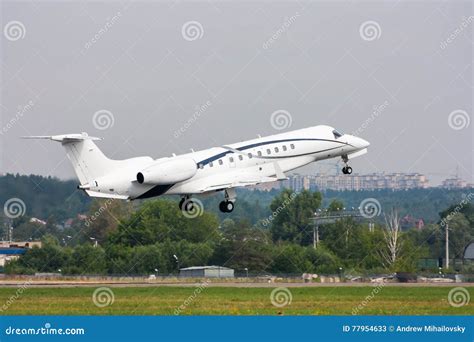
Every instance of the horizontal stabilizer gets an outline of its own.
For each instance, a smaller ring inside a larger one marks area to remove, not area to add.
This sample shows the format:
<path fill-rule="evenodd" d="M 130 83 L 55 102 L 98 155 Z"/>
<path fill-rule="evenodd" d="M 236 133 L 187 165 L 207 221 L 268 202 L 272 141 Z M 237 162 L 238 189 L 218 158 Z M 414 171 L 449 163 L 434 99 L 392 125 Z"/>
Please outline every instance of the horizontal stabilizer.
<path fill-rule="evenodd" d="M 103 198 L 120 199 L 124 200 L 129 199 L 129 196 L 113 194 L 108 194 L 95 191 L 87 190 L 84 191 L 91 197 Z"/>
<path fill-rule="evenodd" d="M 87 133 L 83 132 L 84 133 L 76 134 L 55 135 L 51 136 L 24 136 L 20 138 L 25 139 L 46 139 L 60 142 L 64 144 L 66 143 L 73 142 L 77 142 L 87 140 L 102 140 L 101 138 L 89 136 Z"/>

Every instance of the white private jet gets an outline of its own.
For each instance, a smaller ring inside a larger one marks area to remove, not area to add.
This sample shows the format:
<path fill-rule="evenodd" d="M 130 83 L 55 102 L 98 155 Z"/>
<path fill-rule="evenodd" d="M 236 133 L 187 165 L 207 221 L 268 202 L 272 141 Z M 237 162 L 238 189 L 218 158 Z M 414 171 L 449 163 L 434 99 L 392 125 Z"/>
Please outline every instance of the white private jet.
<path fill-rule="evenodd" d="M 65 149 L 80 182 L 78 188 L 83 190 L 91 197 L 131 200 L 148 198 L 163 195 L 178 195 L 182 196 L 179 206 L 182 211 L 191 211 L 195 207 L 191 195 L 207 194 L 218 191 L 225 191 L 225 198 L 219 205 L 221 212 L 232 212 L 236 197 L 235 188 L 288 179 L 284 173 L 316 161 L 337 157 L 341 157 L 345 164 L 341 171 L 345 174 L 352 174 L 352 169 L 348 164 L 348 160 L 366 153 L 369 142 L 358 137 L 341 133 L 332 127 L 321 125 L 219 147 L 215 147 L 200 151 L 156 159 L 149 157 L 139 157 L 122 160 L 112 160 L 106 157 L 93 141 L 102 139 L 88 136 L 88 133 L 48 136 L 32 136 L 23 138 L 46 139 L 60 142 Z"/>

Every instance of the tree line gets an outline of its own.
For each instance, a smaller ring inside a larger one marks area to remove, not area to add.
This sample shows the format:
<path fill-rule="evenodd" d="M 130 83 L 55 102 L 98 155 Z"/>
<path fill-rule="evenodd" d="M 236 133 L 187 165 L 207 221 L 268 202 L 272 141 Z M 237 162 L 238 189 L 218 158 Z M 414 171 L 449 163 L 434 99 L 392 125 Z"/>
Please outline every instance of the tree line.
<path fill-rule="evenodd" d="M 195 218 L 185 217 L 178 208 L 175 201 L 168 199 L 156 199 L 137 204 L 115 200 L 92 200 L 86 219 L 75 219 L 69 228 L 60 229 L 50 222 L 44 225 L 29 222 L 26 216 L 14 221 L 14 229 L 18 232 L 32 230 L 43 240 L 43 248 L 33 248 L 16 261 L 10 262 L 4 270 L 8 273 L 60 272 L 64 274 L 112 274 L 139 275 L 155 273 L 164 274 L 175 274 L 180 267 L 204 265 L 219 265 L 234 268 L 237 273 L 246 270 L 251 274 L 292 274 L 311 273 L 334 274 L 344 271 L 348 273 L 413 272 L 420 269 L 419 260 L 423 258 L 439 258 L 444 256 L 444 232 L 441 223 L 443 218 L 449 217 L 451 257 L 461 258 L 466 245 L 474 239 L 474 207 L 469 201 L 459 209 L 459 203 L 454 203 L 441 212 L 437 223 L 427 224 L 422 230 L 412 229 L 402 230 L 390 220 L 390 214 L 397 213 L 398 208 L 385 208 L 374 228 L 369 230 L 367 220 L 345 218 L 319 226 L 319 244 L 314 249 L 314 212 L 323 207 L 323 196 L 320 192 L 304 191 L 295 193 L 290 190 L 284 190 L 275 195 L 268 208 L 268 216 L 254 222 L 251 217 L 252 209 L 248 211 L 249 218 L 242 215 L 223 218 L 212 212 L 205 210 Z M 324 209 L 331 211 L 341 210 L 345 205 L 341 200 L 333 199 Z M 268 222 L 264 223 L 267 217 L 273 218 Z"/>

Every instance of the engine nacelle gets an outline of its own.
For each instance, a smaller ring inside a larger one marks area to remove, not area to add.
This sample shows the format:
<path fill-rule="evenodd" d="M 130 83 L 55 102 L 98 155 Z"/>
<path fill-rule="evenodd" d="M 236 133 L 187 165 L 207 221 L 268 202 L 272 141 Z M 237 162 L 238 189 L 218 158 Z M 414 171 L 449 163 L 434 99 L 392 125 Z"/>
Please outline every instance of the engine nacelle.
<path fill-rule="evenodd" d="M 197 171 L 197 164 L 192 158 L 183 158 L 160 162 L 145 169 L 137 174 L 137 181 L 141 184 L 154 184 L 159 185 L 172 184 L 184 181 L 193 177 Z"/>

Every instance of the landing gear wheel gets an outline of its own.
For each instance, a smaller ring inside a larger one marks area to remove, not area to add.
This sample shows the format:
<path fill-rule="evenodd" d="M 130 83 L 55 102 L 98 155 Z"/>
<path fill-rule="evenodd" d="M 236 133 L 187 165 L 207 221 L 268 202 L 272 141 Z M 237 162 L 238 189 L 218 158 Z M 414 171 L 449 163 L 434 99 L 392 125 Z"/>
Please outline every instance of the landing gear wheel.
<path fill-rule="evenodd" d="M 184 197 L 180 200 L 178 206 L 179 204 L 179 209 L 182 210 L 183 210 L 183 205 L 186 199 Z"/>
<path fill-rule="evenodd" d="M 194 206 L 194 202 L 191 200 L 189 199 L 184 201 L 182 207 L 182 211 L 184 208 L 184 211 L 189 212 L 193 210 Z"/>
<path fill-rule="evenodd" d="M 342 169 L 342 173 L 345 174 L 347 174 L 347 167 L 343 167 Z"/>
<path fill-rule="evenodd" d="M 349 165 L 347 168 L 346 166 L 346 174 L 352 174 L 352 169 Z"/>
<path fill-rule="evenodd" d="M 234 203 L 230 201 L 228 201 L 225 203 L 226 211 L 227 212 L 229 213 L 233 211 L 234 207 Z"/>
<path fill-rule="evenodd" d="M 223 201 L 219 203 L 219 208 L 221 212 L 229 213 L 233 211 L 234 207 L 234 203 L 230 201 Z"/>

